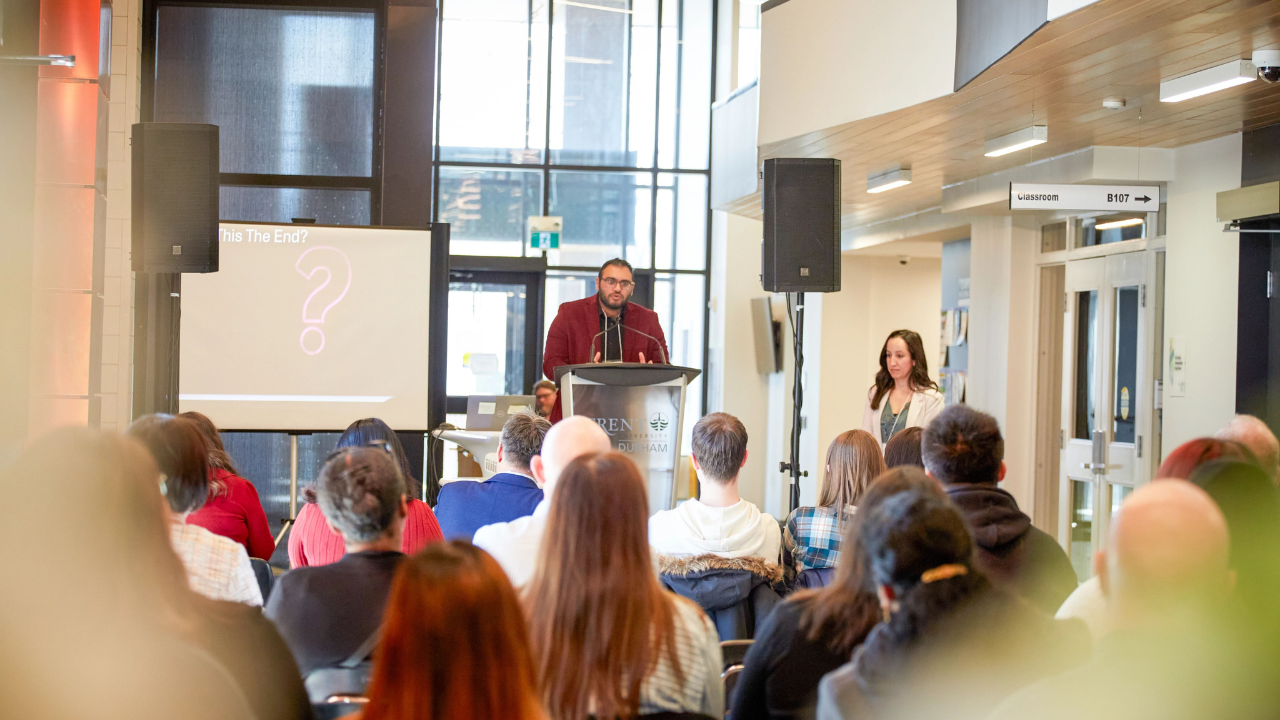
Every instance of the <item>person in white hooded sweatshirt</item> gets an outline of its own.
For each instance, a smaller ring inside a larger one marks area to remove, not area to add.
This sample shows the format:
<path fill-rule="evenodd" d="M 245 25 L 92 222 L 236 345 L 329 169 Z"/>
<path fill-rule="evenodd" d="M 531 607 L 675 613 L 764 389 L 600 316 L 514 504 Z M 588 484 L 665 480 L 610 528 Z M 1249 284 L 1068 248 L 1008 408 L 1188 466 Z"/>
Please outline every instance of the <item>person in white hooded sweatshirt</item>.
<path fill-rule="evenodd" d="M 683 557 L 709 554 L 729 559 L 758 558 L 770 564 L 778 563 L 781 545 L 780 524 L 771 516 L 761 512 L 754 504 L 740 498 L 738 491 L 738 476 L 747 458 L 747 433 L 742 423 L 734 416 L 724 413 L 712 413 L 699 420 L 692 432 L 691 458 L 701 484 L 701 497 L 689 500 L 674 509 L 656 513 L 649 519 L 649 543 L 660 556 Z"/>
<path fill-rule="evenodd" d="M 657 513 L 649 519 L 649 542 L 657 556 L 659 577 L 665 587 L 697 603 L 715 624 L 721 640 L 753 638 L 757 624 L 781 601 L 783 569 L 779 562 L 782 538 L 779 522 L 738 496 L 737 478 L 747 456 L 747 433 L 739 419 L 724 413 L 713 413 L 701 419 L 693 428 L 691 455 L 701 483 L 700 498 L 690 499 L 674 509 Z"/>

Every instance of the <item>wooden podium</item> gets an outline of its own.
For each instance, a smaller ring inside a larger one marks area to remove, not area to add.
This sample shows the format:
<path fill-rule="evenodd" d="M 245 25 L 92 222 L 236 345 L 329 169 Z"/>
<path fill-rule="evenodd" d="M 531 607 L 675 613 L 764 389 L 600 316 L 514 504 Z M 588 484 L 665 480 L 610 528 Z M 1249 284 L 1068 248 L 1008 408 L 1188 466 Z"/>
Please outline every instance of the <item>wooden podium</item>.
<path fill-rule="evenodd" d="M 676 498 L 676 473 L 680 459 L 685 395 L 689 383 L 701 374 L 699 369 L 669 365 L 634 363 L 590 363 L 555 367 L 555 379 L 561 389 L 561 402 L 564 415 L 581 415 L 595 420 L 609 436 L 615 449 L 630 455 L 648 482 L 650 513 L 674 507 Z"/>

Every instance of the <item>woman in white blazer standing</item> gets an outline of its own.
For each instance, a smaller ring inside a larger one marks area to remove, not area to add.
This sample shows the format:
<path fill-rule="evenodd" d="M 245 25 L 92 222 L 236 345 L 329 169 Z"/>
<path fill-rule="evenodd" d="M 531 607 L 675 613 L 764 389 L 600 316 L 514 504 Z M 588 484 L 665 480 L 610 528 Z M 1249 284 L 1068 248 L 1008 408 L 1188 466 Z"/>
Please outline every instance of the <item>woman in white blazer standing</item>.
<path fill-rule="evenodd" d="M 877 373 L 874 384 L 869 390 L 861 429 L 872 434 L 884 446 L 893 435 L 908 427 L 924 427 L 943 409 L 945 401 L 936 384 L 929 376 L 926 357 L 921 336 L 912 330 L 896 330 L 889 335 L 880 354 L 880 369 Z"/>

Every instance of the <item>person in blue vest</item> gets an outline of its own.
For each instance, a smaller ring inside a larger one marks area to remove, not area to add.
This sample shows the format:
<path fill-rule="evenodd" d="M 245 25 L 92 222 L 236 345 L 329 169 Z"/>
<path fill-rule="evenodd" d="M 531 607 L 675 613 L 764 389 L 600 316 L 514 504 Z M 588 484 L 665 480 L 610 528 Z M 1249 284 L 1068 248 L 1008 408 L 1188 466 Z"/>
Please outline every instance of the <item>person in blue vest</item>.
<path fill-rule="evenodd" d="M 500 436 L 497 458 L 499 471 L 485 482 L 454 481 L 441 488 L 435 512 L 446 540 L 463 539 L 471 541 L 476 530 L 486 525 L 514 520 L 531 514 L 545 494 L 530 470 L 531 459 L 540 453 L 543 440 L 551 425 L 546 419 L 529 413 L 519 413 L 510 417 L 504 425 Z"/>

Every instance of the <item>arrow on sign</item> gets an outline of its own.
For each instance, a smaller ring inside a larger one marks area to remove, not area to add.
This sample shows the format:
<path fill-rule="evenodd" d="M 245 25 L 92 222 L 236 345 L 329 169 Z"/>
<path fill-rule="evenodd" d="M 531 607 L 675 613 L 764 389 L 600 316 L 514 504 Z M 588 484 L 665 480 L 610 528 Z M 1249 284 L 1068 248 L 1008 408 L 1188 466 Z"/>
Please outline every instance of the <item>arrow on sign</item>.
<path fill-rule="evenodd" d="M 1148 202 L 1152 199 L 1150 197 L 1143 195 L 1145 196 L 1137 197 L 1136 196 L 1135 200 L 1143 202 Z"/>

